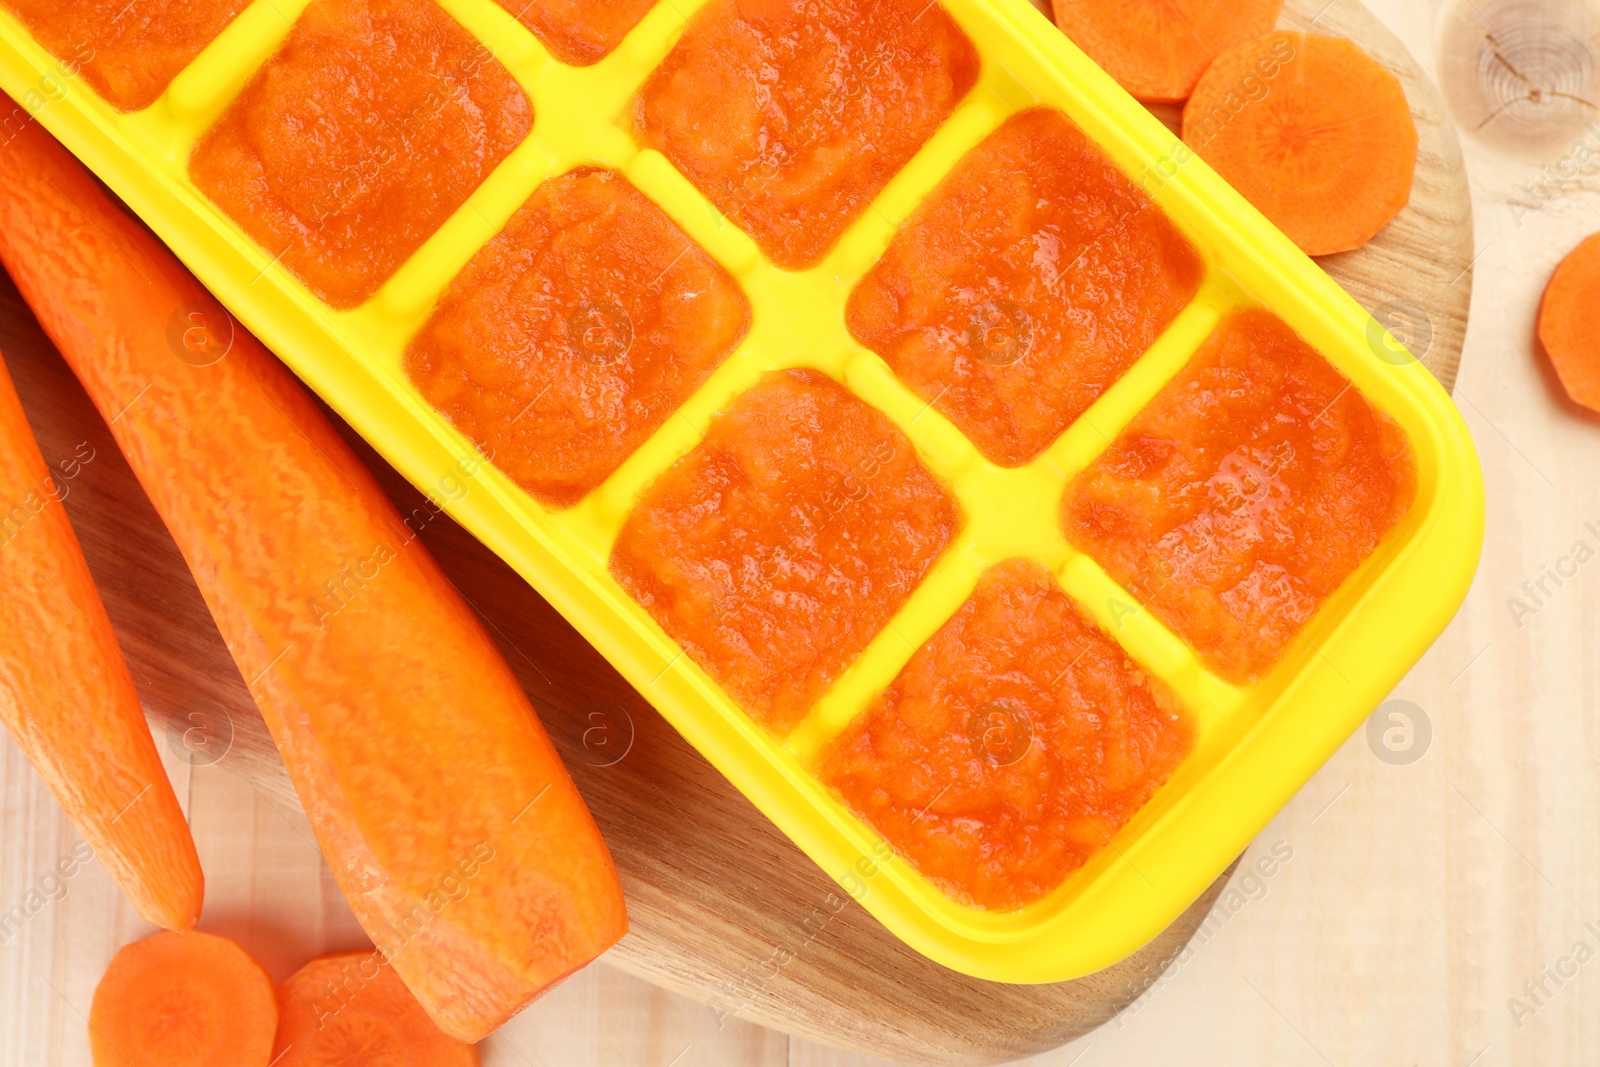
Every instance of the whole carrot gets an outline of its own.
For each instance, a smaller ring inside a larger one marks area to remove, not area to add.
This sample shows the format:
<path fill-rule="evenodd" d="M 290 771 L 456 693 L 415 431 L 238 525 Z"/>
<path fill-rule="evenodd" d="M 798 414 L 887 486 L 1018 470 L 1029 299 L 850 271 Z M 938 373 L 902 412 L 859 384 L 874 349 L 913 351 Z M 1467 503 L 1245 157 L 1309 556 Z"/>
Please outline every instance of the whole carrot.
<path fill-rule="evenodd" d="M 163 769 L 126 664 L 61 501 L 61 493 L 40 452 L 4 364 L 0 362 L 0 718 L 143 920 L 174 930 L 190 928 L 200 915 L 204 879 L 189 829 Z"/>
<path fill-rule="evenodd" d="M 275 739 L 333 872 L 362 925 L 442 1030 L 464 1041 L 480 1039 L 557 980 L 593 959 L 625 933 L 627 919 L 614 867 L 594 823 L 508 666 L 473 614 L 302 386 L 256 341 L 209 304 L 206 292 L 166 248 L 108 198 L 87 171 L 34 123 L 0 152 L 0 258 L 102 413 L 181 550 Z"/>

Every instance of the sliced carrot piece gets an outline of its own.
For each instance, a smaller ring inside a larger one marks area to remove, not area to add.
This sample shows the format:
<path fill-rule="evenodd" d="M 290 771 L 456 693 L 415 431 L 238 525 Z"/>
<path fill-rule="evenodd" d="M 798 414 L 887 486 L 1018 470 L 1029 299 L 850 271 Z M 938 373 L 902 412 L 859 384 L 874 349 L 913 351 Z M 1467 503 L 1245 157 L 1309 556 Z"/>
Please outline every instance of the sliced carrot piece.
<path fill-rule="evenodd" d="M 279 1015 L 271 980 L 262 967 L 233 940 L 205 933 L 167 931 L 124 946 L 115 954 L 96 989 L 89 1014 L 89 1032 L 93 1063 L 100 1067 L 267 1067 Z"/>
<path fill-rule="evenodd" d="M 152 924 L 178 930 L 194 925 L 202 906 L 203 876 L 189 829 L 162 766 L 127 666 L 61 501 L 62 489 L 43 459 L 4 363 L 0 365 L 0 575 L 0 719 L 141 917 Z"/>
<path fill-rule="evenodd" d="M 1204 74 L 1184 110 L 1183 140 L 1309 255 L 1326 255 L 1362 247 L 1409 203 L 1417 158 L 1418 134 L 1404 90 L 1398 79 L 1350 41 L 1325 36 L 1280 32 L 1255 40 L 1218 58 Z"/>
<path fill-rule="evenodd" d="M 1574 402 L 1600 412 L 1600 232 L 1585 239 L 1558 267 L 1544 293 L 1538 321 L 1538 335 L 1555 368 L 1565 390 Z"/>
<path fill-rule="evenodd" d="M 1220 54 L 1273 30 L 1284 0 L 1052 0 L 1057 27 L 1136 98 L 1150 103 L 1177 102 L 1188 97 L 1208 65 Z"/>
<path fill-rule="evenodd" d="M 372 951 L 323 956 L 310 962 L 281 985 L 277 992 L 279 1020 L 272 1056 L 273 1067 L 332 1067 L 346 1064 L 367 1067 L 477 1067 L 479 1060 L 475 1047 L 447 1036 L 432 1022 L 380 952 Z"/>
<path fill-rule="evenodd" d="M 330 866 L 357 918 L 441 1028 L 461 1039 L 477 1041 L 557 981 L 596 958 L 627 930 L 620 884 L 603 840 L 519 683 L 475 615 L 305 389 L 258 341 L 232 322 L 168 249 L 108 197 L 90 173 L 32 121 L 0 153 L 0 259 L 93 400 L 187 561 L 276 742 Z M 473 458 L 451 489 L 472 492 Z"/>

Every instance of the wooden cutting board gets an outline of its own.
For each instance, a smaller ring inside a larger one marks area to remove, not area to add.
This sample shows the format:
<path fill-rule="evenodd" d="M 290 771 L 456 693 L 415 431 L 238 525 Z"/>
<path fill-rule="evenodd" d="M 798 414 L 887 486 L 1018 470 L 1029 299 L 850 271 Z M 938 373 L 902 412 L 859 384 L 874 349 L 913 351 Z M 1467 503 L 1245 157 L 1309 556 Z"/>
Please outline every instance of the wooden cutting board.
<path fill-rule="evenodd" d="M 941 968 L 905 948 L 853 902 L 846 903 L 836 887 L 690 747 L 524 581 L 423 498 L 346 429 L 346 434 L 494 633 L 554 738 L 612 848 L 627 892 L 633 932 L 605 958 L 615 966 L 713 1005 L 713 1010 L 823 1042 L 892 1058 L 938 1063 L 992 1063 L 1050 1049 L 1102 1023 L 1139 996 L 1188 940 L 1222 889 L 1226 876 L 1155 942 L 1125 962 L 1080 981 L 1032 987 L 985 983 Z M 0 277 L 0 344 L 48 462 L 71 456 L 86 442 L 96 455 L 70 482 L 66 504 L 152 718 L 195 744 L 194 760 L 209 761 L 247 777 L 281 806 L 297 804 L 277 754 L 181 558 L 91 406 L 10 285 Z M 1464 336 L 1473 251 L 1467 184 L 1457 144 L 1439 99 L 1402 46 L 1353 0 L 1291 0 L 1284 25 L 1353 37 L 1404 79 L 1419 123 L 1422 152 L 1412 204 L 1369 248 L 1327 261 L 1328 270 L 1413 345 L 1446 386 L 1452 383 Z"/>

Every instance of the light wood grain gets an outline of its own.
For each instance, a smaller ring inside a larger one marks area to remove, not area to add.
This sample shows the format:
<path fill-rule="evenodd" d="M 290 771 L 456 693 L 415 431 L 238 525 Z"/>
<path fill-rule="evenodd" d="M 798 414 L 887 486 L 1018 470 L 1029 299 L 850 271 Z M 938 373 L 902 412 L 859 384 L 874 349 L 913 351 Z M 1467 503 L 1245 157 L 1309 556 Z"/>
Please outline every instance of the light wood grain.
<path fill-rule="evenodd" d="M 490 1063 L 845 1063 L 850 1057 L 774 1037 L 751 1023 L 767 1024 L 815 1039 L 927 1062 L 989 1062 L 1051 1048 L 1109 1019 L 1145 992 L 1212 904 L 1208 897 L 1152 947 L 1119 967 L 1078 983 L 1024 989 L 974 982 L 933 966 L 902 947 L 852 904 L 809 939 L 802 924 L 834 887 L 671 731 L 518 578 L 442 516 L 426 525 L 424 537 L 458 583 L 489 618 L 613 844 L 628 890 L 635 932 L 607 961 L 664 986 L 721 1004 L 718 1012 L 656 992 L 615 971 L 591 967 L 485 1046 Z M 246 694 L 175 552 L 92 412 L 19 313 L 13 292 L 0 291 L 0 320 L 14 325 L 0 338 L 51 459 L 89 439 L 98 452 L 67 500 L 152 713 L 182 728 L 190 711 L 221 707 L 235 725 L 232 750 L 218 766 L 175 764 L 211 879 L 206 927 L 239 936 L 280 978 L 311 953 L 360 944 L 361 935 L 334 889 Z M 1424 310 L 1435 327 L 1428 365 L 1449 380 L 1464 327 L 1472 245 L 1463 178 L 1438 103 L 1399 50 L 1355 5 L 1336 0 L 1317 25 L 1354 27 L 1405 75 L 1423 132 L 1424 167 L 1411 208 L 1365 253 L 1330 261 L 1330 269 L 1372 307 L 1400 298 Z M 18 942 L 38 951 L 59 990 L 19 969 L 16 1002 L 0 1001 L 0 1062 L 76 1063 L 88 993 L 111 950 L 142 929 L 93 869 Z M 28 878 L 72 844 L 71 834 L 11 751 L 4 767 L 6 840 L 27 842 L 20 854 L 4 852 L 0 902 L 20 898 Z M 766 978 L 755 978 L 776 949 L 797 947 L 794 961 Z M 421 499 L 368 453 L 408 509 Z M 44 1006 L 47 1030 L 40 1034 L 27 1005 Z M 23 1033 L 16 1047 L 26 1058 L 4 1059 L 12 1033 Z M 0 975 L 11 976 L 15 955 L 0 956 Z M 626 756 L 608 764 L 631 735 Z"/>

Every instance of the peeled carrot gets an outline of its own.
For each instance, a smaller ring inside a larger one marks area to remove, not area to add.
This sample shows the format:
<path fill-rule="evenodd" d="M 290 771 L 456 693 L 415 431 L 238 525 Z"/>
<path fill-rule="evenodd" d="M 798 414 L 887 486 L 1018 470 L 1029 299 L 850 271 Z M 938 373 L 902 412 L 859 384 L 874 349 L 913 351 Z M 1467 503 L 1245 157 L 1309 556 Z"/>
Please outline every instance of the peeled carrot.
<path fill-rule="evenodd" d="M 1208 65 L 1220 54 L 1273 30 L 1284 0 L 1160 0 L 1154 3 L 1125 0 L 1053 0 L 1054 18 L 1060 29 L 1136 98 L 1149 103 L 1172 103 L 1188 97 Z"/>
<path fill-rule="evenodd" d="M 0 578 L 0 719 L 141 917 L 152 924 L 178 930 L 193 926 L 202 908 L 203 878 L 190 831 L 162 766 L 126 664 L 61 501 L 61 490 L 41 455 L 4 364 L 0 365 Z"/>
<path fill-rule="evenodd" d="M 1600 232 L 1587 238 L 1558 266 L 1544 294 L 1538 321 L 1538 335 L 1555 368 L 1563 386 L 1573 401 L 1600 412 Z"/>
<path fill-rule="evenodd" d="M 1268 35 L 1220 56 L 1202 76 L 1184 110 L 1182 139 L 1309 255 L 1326 255 L 1360 248 L 1386 226 L 1409 202 L 1417 158 L 1418 134 L 1405 93 L 1398 79 L 1351 42 L 1340 38 L 1284 32 Z"/>
<path fill-rule="evenodd" d="M 626 920 L 620 885 L 600 834 L 512 672 L 474 615 L 304 388 L 253 338 L 226 318 L 206 320 L 207 293 L 164 246 L 108 198 L 90 174 L 34 123 L 0 152 L 0 258 L 98 407 L 189 565 L 275 740 L 330 865 L 359 921 L 441 1028 L 464 1041 L 481 1038 L 558 980 L 590 961 L 622 936 Z M 202 331 L 191 353 L 168 336 Z"/>
<path fill-rule="evenodd" d="M 451 1038 L 436 1027 L 379 952 L 372 951 L 325 956 L 311 961 L 278 988 L 278 1029 L 272 1053 L 272 1067 L 322 1067 L 339 1063 L 367 1067 L 478 1067 L 479 1057 L 473 1046 Z"/>
<path fill-rule="evenodd" d="M 97 1067 L 268 1067 L 278 1016 L 271 980 L 261 966 L 231 939 L 190 931 L 164 932 L 124 946 L 115 954 L 95 991 L 88 1019 L 92 1059 Z"/>

